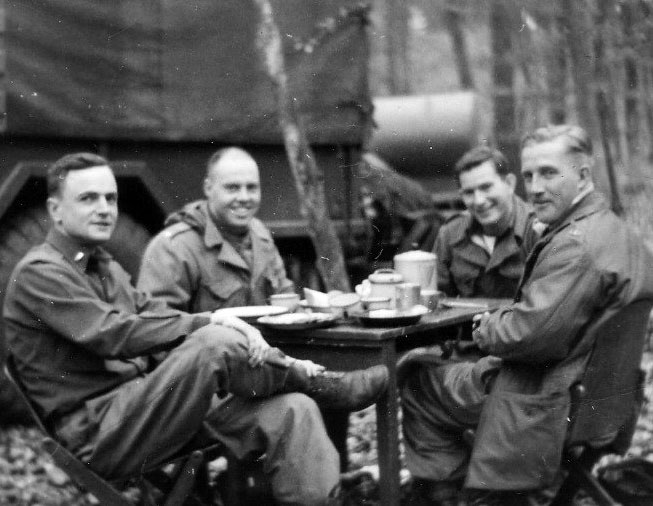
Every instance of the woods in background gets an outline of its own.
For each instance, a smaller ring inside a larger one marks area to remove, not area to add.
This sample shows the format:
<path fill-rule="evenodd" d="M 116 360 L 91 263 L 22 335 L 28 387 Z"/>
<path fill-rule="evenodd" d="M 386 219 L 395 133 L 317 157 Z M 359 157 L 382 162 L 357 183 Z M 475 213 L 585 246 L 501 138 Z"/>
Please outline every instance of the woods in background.
<path fill-rule="evenodd" d="M 398 44 L 389 39 L 373 38 L 372 83 L 379 83 L 373 93 L 430 93 L 471 87 L 486 98 L 493 124 L 494 142 L 514 160 L 520 134 L 542 124 L 567 122 L 583 125 L 592 134 L 601 169 L 597 175 L 599 186 L 610 196 L 614 210 L 623 213 L 649 236 L 653 236 L 648 203 L 653 197 L 653 184 L 649 183 L 653 169 L 653 0 L 554 0 L 547 2 L 532 0 L 493 0 L 486 2 L 440 0 L 436 1 L 414 0 L 403 2 L 384 0 L 384 23 L 378 18 L 375 29 L 380 36 L 402 19 L 407 19 L 406 40 Z M 448 63 L 456 69 L 456 81 L 443 81 L 436 68 Z M 396 87 L 398 79 L 393 73 L 409 76 L 408 86 Z M 407 62 L 404 69 L 390 63 L 402 57 Z M 432 56 L 436 51 L 447 55 Z"/>

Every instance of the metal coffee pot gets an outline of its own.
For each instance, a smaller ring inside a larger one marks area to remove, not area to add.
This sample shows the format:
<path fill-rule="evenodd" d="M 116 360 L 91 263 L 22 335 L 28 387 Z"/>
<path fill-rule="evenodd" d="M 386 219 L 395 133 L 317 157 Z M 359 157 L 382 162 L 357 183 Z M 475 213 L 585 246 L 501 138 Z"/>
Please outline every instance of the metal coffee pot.
<path fill-rule="evenodd" d="M 402 276 L 393 269 L 378 269 L 367 277 L 370 285 L 370 297 L 385 297 L 389 298 L 391 307 L 395 307 L 396 293 L 396 287 L 404 281 Z"/>
<path fill-rule="evenodd" d="M 435 254 L 425 251 L 415 250 L 396 255 L 393 260 L 395 271 L 403 277 L 404 282 L 413 283 L 420 285 L 422 292 L 427 291 L 437 291 L 437 258 Z"/>

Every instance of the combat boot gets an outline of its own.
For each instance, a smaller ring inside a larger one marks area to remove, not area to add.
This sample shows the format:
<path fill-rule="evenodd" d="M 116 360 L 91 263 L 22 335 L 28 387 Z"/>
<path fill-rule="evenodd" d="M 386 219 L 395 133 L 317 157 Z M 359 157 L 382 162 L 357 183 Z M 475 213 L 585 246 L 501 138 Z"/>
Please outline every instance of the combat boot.
<path fill-rule="evenodd" d="M 387 366 L 379 365 L 364 369 L 347 372 L 333 371 L 325 371 L 312 377 L 308 376 L 303 367 L 291 365 L 288 372 L 285 390 L 302 392 L 314 399 L 319 406 L 325 409 L 356 411 L 363 409 L 376 402 L 379 397 L 386 391 L 389 378 Z"/>

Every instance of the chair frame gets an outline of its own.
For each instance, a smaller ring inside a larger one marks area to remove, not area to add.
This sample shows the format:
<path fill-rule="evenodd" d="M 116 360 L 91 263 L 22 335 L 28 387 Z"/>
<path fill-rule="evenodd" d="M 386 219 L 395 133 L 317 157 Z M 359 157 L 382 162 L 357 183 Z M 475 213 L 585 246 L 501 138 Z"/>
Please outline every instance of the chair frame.
<path fill-rule="evenodd" d="M 603 455 L 614 453 L 623 454 L 630 443 L 636 426 L 638 409 L 630 418 L 622 413 L 617 425 L 618 429 L 611 441 L 598 447 L 592 444 L 591 436 L 582 433 L 587 426 L 582 424 L 592 415 L 588 411 L 594 411 L 595 404 L 606 409 L 600 387 L 594 391 L 587 391 L 595 386 L 600 379 L 596 374 L 597 370 L 605 372 L 605 364 L 597 363 L 605 360 L 595 353 L 597 346 L 606 344 L 605 341 L 616 334 L 625 332 L 632 343 L 637 347 L 621 357 L 610 357 L 607 361 L 613 368 L 623 356 L 627 356 L 624 390 L 633 394 L 625 402 L 634 401 L 635 407 L 640 408 L 643 401 L 644 373 L 639 367 L 643 354 L 647 325 L 653 303 L 652 299 L 641 299 L 630 303 L 596 328 L 597 338 L 582 379 L 570 387 L 571 404 L 570 406 L 568 435 L 573 439 L 566 444 L 561 466 L 568 473 L 549 506 L 572 506 L 577 492 L 581 489 L 588 494 L 598 506 L 623 506 L 614 500 L 592 472 L 594 466 Z M 472 448 L 474 444 L 475 434 L 474 429 L 466 429 L 462 435 L 463 441 Z M 451 353 L 451 346 L 444 351 L 448 357 Z M 629 327 L 625 329 L 621 328 L 626 321 Z M 607 408 L 618 409 L 616 405 Z M 580 433 L 577 425 L 581 427 Z"/>
<path fill-rule="evenodd" d="M 212 504 L 210 496 L 211 492 L 208 485 L 208 473 L 206 465 L 208 461 L 220 455 L 223 449 L 221 443 L 181 455 L 156 468 L 148 469 L 134 478 L 140 487 L 142 494 L 142 502 L 148 506 L 160 504 L 167 506 L 180 506 L 184 504 Z M 77 485 L 95 496 L 101 504 L 120 506 L 133 506 L 133 503 L 126 498 L 118 488 L 128 480 L 113 481 L 105 479 L 91 469 L 57 441 L 53 433 L 42 420 L 35 406 L 27 394 L 20 380 L 12 357 L 8 355 L 3 372 L 16 388 L 28 408 L 34 422 L 44 435 L 41 445 L 52 457 L 56 465 L 64 471 Z M 164 494 L 163 502 L 155 497 L 157 490 Z M 191 495 L 194 489 L 199 493 Z M 161 470 L 166 466 L 167 472 Z"/>

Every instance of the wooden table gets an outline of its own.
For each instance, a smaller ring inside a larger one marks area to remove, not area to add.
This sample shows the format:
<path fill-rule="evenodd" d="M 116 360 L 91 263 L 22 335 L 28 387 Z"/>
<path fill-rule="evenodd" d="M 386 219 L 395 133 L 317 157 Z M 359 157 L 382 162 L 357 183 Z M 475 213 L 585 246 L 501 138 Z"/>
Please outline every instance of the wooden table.
<path fill-rule="evenodd" d="M 423 316 L 417 324 L 403 327 L 385 328 L 364 327 L 355 319 L 330 328 L 298 331 L 284 331 L 269 329 L 262 329 L 263 336 L 270 344 L 278 347 L 291 356 L 302 359 L 310 359 L 333 370 L 353 370 L 380 364 L 387 365 L 389 372 L 389 382 L 387 391 L 376 403 L 377 427 L 377 443 L 380 478 L 380 499 L 382 505 L 395 506 L 400 502 L 399 478 L 398 399 L 396 368 L 398 350 L 409 349 L 429 343 L 433 344 L 454 336 L 461 325 L 470 325 L 474 315 L 486 311 L 492 311 L 511 301 L 504 299 L 449 299 L 465 303 L 479 303 L 487 306 L 442 308 Z"/>

